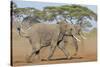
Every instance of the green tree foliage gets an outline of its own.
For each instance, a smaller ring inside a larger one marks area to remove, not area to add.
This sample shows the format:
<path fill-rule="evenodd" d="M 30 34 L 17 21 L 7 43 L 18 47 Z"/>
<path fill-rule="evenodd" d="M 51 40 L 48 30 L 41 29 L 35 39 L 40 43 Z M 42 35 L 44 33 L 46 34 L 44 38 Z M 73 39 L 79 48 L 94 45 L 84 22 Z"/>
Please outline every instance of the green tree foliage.
<path fill-rule="evenodd" d="M 15 14 L 20 14 L 29 15 L 33 15 L 35 10 L 35 8 L 16 8 L 14 11 Z"/>
<path fill-rule="evenodd" d="M 50 7 L 46 7 L 44 8 L 44 12 L 45 12 L 47 16 L 46 16 L 48 21 L 51 21 L 56 20 L 57 22 L 57 17 L 59 14 L 58 8 L 59 9 L 58 7 L 52 7 L 54 6 Z"/>
<path fill-rule="evenodd" d="M 53 20 L 56 19 L 56 18 L 58 15 L 63 17 L 63 19 L 67 22 L 69 22 L 65 20 L 69 20 L 72 24 L 74 22 L 71 20 L 76 20 L 78 21 L 76 22 L 81 24 L 82 23 L 84 18 L 87 18 L 91 20 L 92 19 L 97 20 L 97 16 L 96 13 L 95 13 L 86 7 L 85 6 L 75 5 L 62 5 L 64 6 L 56 7 L 45 7 L 44 9 L 48 14 L 48 18 L 49 16 L 52 20 L 53 17 Z"/>
<path fill-rule="evenodd" d="M 77 5 L 69 5 L 55 6 L 48 6 L 43 8 L 43 10 L 38 10 L 34 8 L 17 8 L 17 5 L 16 4 L 12 2 L 12 5 L 14 9 L 15 7 L 14 12 L 16 14 L 22 14 L 33 17 L 38 20 L 42 20 L 43 22 L 48 21 L 52 21 L 56 20 L 57 23 L 59 19 L 57 18 L 58 16 L 64 19 L 62 20 L 66 22 L 68 23 L 69 23 L 69 22 L 73 24 L 75 21 L 76 24 L 84 25 L 83 22 L 84 24 L 84 20 L 89 19 L 89 20 L 93 20 L 97 21 L 97 17 L 96 13 L 95 13 L 86 7 L 85 6 Z M 87 26 L 91 27 L 88 25 L 87 25 Z M 74 22 L 72 21 L 74 20 Z M 87 22 L 89 22 L 88 20 Z"/>

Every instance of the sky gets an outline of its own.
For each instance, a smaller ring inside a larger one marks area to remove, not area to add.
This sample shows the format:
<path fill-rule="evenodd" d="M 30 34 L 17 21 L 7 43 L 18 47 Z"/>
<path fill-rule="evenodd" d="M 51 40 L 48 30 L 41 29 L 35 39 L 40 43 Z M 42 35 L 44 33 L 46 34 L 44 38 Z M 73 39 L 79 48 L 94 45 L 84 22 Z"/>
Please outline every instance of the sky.
<path fill-rule="evenodd" d="M 27 7 L 33 7 L 37 9 L 42 10 L 44 8 L 42 7 L 51 6 L 55 6 L 68 5 L 67 3 L 54 3 L 46 2 L 42 2 L 30 1 L 20 1 L 12 0 L 18 5 L 16 6 L 20 8 Z M 97 13 L 97 6 L 95 5 L 82 5 L 88 7 L 90 9 L 94 12 Z"/>

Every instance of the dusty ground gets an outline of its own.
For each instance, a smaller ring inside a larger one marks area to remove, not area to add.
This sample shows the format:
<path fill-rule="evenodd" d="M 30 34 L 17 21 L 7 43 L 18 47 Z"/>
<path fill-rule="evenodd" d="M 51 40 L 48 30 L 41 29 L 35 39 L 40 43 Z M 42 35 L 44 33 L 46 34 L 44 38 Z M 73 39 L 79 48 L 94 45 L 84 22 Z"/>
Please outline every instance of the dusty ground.
<path fill-rule="evenodd" d="M 14 47 L 11 47 L 13 51 L 12 54 L 13 57 L 12 58 L 13 64 L 16 65 L 33 65 L 44 64 L 48 64 L 63 63 L 69 63 L 76 62 L 91 61 L 95 61 L 97 60 L 96 49 L 97 49 L 96 46 L 97 48 L 96 41 L 97 38 L 96 37 L 96 33 L 95 31 L 91 32 L 93 33 L 87 34 L 87 39 L 83 41 L 85 42 L 83 44 L 82 41 L 78 43 L 79 47 L 80 48 L 77 56 L 73 56 L 73 58 L 69 60 L 66 59 L 63 53 L 60 49 L 57 48 L 53 55 L 52 60 L 49 61 L 45 60 L 47 58 L 48 54 L 48 48 L 50 47 L 46 47 L 41 50 L 40 55 L 42 59 L 42 61 L 40 61 L 36 56 L 32 63 L 27 63 L 26 60 L 27 56 L 32 52 L 31 46 L 28 41 L 27 39 L 23 38 L 22 38 L 17 34 L 15 29 L 12 31 L 13 35 L 13 39 L 12 44 L 13 42 L 12 46 Z M 70 52 L 71 56 L 72 55 L 74 54 L 74 50 L 71 45 L 71 44 L 70 40 L 66 47 Z"/>

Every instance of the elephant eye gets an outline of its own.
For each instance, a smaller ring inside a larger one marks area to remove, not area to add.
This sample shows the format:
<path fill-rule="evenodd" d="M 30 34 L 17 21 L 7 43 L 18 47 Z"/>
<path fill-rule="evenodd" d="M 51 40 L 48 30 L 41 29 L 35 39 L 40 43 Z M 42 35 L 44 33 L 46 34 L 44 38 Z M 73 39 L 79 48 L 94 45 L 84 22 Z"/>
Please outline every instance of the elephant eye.
<path fill-rule="evenodd" d="M 20 28 L 18 26 L 17 30 L 20 31 Z"/>

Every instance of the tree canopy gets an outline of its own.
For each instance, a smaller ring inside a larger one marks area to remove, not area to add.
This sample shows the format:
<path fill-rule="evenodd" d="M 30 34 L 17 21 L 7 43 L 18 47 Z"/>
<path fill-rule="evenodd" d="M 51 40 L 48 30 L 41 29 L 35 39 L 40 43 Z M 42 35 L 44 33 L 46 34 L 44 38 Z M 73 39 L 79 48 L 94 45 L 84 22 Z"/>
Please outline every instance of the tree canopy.
<path fill-rule="evenodd" d="M 86 21 L 88 20 L 86 19 L 93 20 L 97 21 L 97 14 L 95 13 L 91 10 L 85 6 L 77 5 L 71 4 L 73 5 L 69 5 L 55 6 L 48 6 L 43 8 L 43 10 L 39 10 L 33 7 L 34 8 L 28 8 L 30 7 L 24 8 L 18 8 L 16 4 L 13 2 L 12 1 L 12 5 L 14 9 L 13 11 L 15 15 L 25 15 L 29 17 L 29 16 L 34 18 L 39 21 L 43 22 L 50 21 L 54 21 L 59 22 L 61 20 L 62 22 L 62 20 L 66 22 L 67 23 L 78 24 L 82 25 L 86 24 L 84 25 L 88 24 L 86 25 L 89 26 L 89 23 L 84 23 L 85 22 L 89 22 L 92 23 L 90 21 Z"/>

